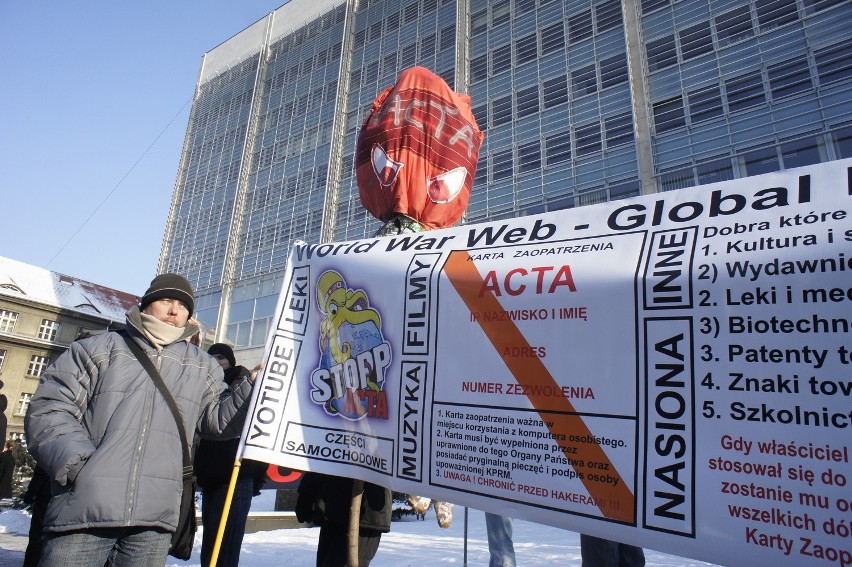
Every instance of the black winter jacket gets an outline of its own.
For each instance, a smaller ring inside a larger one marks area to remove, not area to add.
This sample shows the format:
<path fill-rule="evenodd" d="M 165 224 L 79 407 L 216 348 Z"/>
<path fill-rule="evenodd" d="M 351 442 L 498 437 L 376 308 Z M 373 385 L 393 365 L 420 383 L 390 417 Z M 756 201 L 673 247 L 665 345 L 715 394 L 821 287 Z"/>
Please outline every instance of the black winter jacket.
<path fill-rule="evenodd" d="M 296 514 L 299 521 L 322 525 L 332 523 L 346 526 L 349 522 L 349 513 L 352 496 L 353 479 L 312 472 L 307 472 L 300 482 L 296 507 Z M 372 529 L 385 533 L 390 531 L 392 508 L 392 495 L 391 490 L 365 481 L 360 514 L 360 529 Z"/>

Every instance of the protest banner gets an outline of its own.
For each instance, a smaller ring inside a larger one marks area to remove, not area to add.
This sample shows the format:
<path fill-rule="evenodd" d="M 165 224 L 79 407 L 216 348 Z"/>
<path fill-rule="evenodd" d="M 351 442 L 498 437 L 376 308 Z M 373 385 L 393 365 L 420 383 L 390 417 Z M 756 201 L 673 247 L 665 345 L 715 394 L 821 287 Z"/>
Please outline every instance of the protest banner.
<path fill-rule="evenodd" d="M 414 234 L 294 247 L 241 445 L 241 456 L 292 468 L 358 478 L 398 490 L 721 564 L 780 565 L 852 565 L 849 446 L 852 421 L 849 326 L 852 322 L 852 159 L 546 214 Z"/>

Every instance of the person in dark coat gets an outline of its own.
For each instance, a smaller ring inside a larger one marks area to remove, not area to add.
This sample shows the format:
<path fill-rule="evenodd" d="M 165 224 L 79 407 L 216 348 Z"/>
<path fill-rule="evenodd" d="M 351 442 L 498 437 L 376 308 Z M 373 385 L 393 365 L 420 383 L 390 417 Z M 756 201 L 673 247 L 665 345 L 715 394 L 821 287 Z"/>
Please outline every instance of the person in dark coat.
<path fill-rule="evenodd" d="M 16 463 L 14 455 L 15 442 L 10 440 L 5 443 L 5 449 L 0 454 L 0 499 L 7 498 L 12 498 L 13 494 L 12 484 L 14 471 Z"/>
<path fill-rule="evenodd" d="M 346 567 L 348 558 L 348 541 L 349 519 L 354 480 L 312 472 L 307 472 L 300 482 L 296 507 L 297 518 L 300 522 L 313 523 L 321 526 L 317 551 L 316 567 Z M 378 549 L 381 535 L 390 531 L 392 508 L 392 494 L 389 489 L 364 481 L 360 513 L 358 557 L 358 567 L 368 567 Z"/>
<path fill-rule="evenodd" d="M 239 439 L 217 440 L 201 438 L 194 460 L 194 470 L 202 495 L 202 515 L 203 535 L 201 553 L 201 562 L 203 567 L 210 565 L 239 444 Z M 237 567 L 252 497 L 259 494 L 266 477 L 267 464 L 243 458 L 231 503 L 225 530 L 216 563 L 218 567 Z M 217 343 L 208 348 L 208 354 L 212 355 L 223 368 L 225 382 L 230 386 L 249 374 L 249 370 L 236 364 L 235 356 L 231 347 L 223 343 Z"/>
<path fill-rule="evenodd" d="M 43 544 L 42 537 L 44 516 L 51 496 L 51 488 L 50 479 L 46 471 L 39 466 L 36 466 L 29 484 L 22 498 L 23 502 L 31 506 L 31 518 L 27 546 L 24 559 L 23 567 L 37 567 L 41 557 Z"/>

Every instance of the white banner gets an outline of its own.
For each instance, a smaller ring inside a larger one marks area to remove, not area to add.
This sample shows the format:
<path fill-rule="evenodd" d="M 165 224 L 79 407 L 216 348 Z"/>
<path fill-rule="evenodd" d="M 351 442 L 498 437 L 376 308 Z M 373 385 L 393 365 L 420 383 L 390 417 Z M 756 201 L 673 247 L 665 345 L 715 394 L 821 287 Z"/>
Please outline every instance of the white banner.
<path fill-rule="evenodd" d="M 420 495 L 716 563 L 762 565 L 852 565 L 850 465 L 852 325 L 852 159 L 777 173 L 547 214 L 415 234 L 294 247 L 264 361 L 266 365 L 243 436 L 242 456 L 288 467 L 357 478 Z"/>

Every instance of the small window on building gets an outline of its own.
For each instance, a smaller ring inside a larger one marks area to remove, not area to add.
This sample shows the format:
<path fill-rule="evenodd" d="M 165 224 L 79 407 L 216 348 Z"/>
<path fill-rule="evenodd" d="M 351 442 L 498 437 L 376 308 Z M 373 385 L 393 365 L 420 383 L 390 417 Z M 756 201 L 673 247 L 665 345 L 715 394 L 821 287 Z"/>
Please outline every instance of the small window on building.
<path fill-rule="evenodd" d="M 540 169 L 541 167 L 541 156 L 540 141 L 536 140 L 518 147 L 518 168 L 520 173 L 524 173 Z"/>
<path fill-rule="evenodd" d="M 777 99 L 812 90 L 813 84 L 810 75 L 808 61 L 804 58 L 788 61 L 768 67 L 767 72 L 773 99 Z"/>
<path fill-rule="evenodd" d="M 719 43 L 721 47 L 752 37 L 754 33 L 751 19 L 750 6 L 748 4 L 720 15 L 715 18 L 715 24 Z"/>
<path fill-rule="evenodd" d="M 693 124 L 714 118 L 723 114 L 723 109 L 720 88 L 715 85 L 688 93 L 688 99 L 690 119 Z"/>
<path fill-rule="evenodd" d="M 505 45 L 505 46 L 497 48 L 492 52 L 492 73 L 496 75 L 497 74 L 509 70 L 511 67 L 511 45 Z"/>
<path fill-rule="evenodd" d="M 602 148 L 601 131 L 600 123 L 596 122 L 575 128 L 575 134 L 576 146 L 575 151 L 578 156 L 582 156 L 589 155 L 593 153 L 600 152 Z"/>
<path fill-rule="evenodd" d="M 487 104 L 483 104 L 476 107 L 472 108 L 472 112 L 479 128 L 483 131 L 487 130 L 488 118 L 488 109 Z"/>
<path fill-rule="evenodd" d="M 805 9 L 805 13 L 809 15 L 832 7 L 846 2 L 846 0 L 803 0 Z"/>
<path fill-rule="evenodd" d="M 537 39 L 535 33 L 527 36 L 520 38 L 515 41 L 515 56 L 516 66 L 536 59 L 538 55 L 537 52 Z"/>
<path fill-rule="evenodd" d="M 543 56 L 554 51 L 564 48 L 565 44 L 564 31 L 563 23 L 561 21 L 557 23 L 542 29 L 541 32 L 541 50 Z"/>
<path fill-rule="evenodd" d="M 693 170 L 690 166 L 689 168 L 674 170 L 663 173 L 660 177 L 661 190 L 665 192 L 693 186 L 694 184 Z"/>
<path fill-rule="evenodd" d="M 471 17 L 471 35 L 474 36 L 487 30 L 488 18 L 487 13 L 487 9 L 485 9 L 473 14 Z"/>
<path fill-rule="evenodd" d="M 730 158 L 723 158 L 698 164 L 696 168 L 698 177 L 698 184 L 705 184 L 733 180 L 733 169 Z"/>
<path fill-rule="evenodd" d="M 705 21 L 681 30 L 678 33 L 681 50 L 681 56 L 684 61 L 694 58 L 713 51 L 713 44 L 709 21 Z"/>
<path fill-rule="evenodd" d="M 537 86 L 534 86 L 518 91 L 517 96 L 517 113 L 519 117 L 522 117 L 537 113 L 539 110 L 539 95 Z"/>
<path fill-rule="evenodd" d="M 570 134 L 568 131 L 547 136 L 545 140 L 547 165 L 551 165 L 570 160 L 571 154 L 571 145 Z"/>
<path fill-rule="evenodd" d="M 632 116 L 629 112 L 611 117 L 605 119 L 605 128 L 607 144 L 608 149 L 625 144 L 632 143 L 634 139 Z"/>
<path fill-rule="evenodd" d="M 16 406 L 15 413 L 16 416 L 25 416 L 32 398 L 33 394 L 29 393 L 21 393 Z"/>
<path fill-rule="evenodd" d="M 795 0 L 756 0 L 755 4 L 760 31 L 764 32 L 772 29 L 798 20 L 797 8 Z"/>
<path fill-rule="evenodd" d="M 43 319 L 38 332 L 38 338 L 42 340 L 53 341 L 55 340 L 60 328 L 60 322 L 46 319 Z"/>
<path fill-rule="evenodd" d="M 729 110 L 733 112 L 741 110 L 764 103 L 766 102 L 761 75 L 756 71 L 751 74 L 732 79 L 725 81 L 725 86 Z"/>
<path fill-rule="evenodd" d="M 601 88 L 603 89 L 623 83 L 628 82 L 628 72 L 626 55 L 622 54 L 616 56 L 601 60 L 600 63 Z"/>
<path fill-rule="evenodd" d="M 566 103 L 569 101 L 567 76 L 563 76 L 552 78 L 543 82 L 543 90 L 544 106 L 546 109 L 562 103 Z"/>
<path fill-rule="evenodd" d="M 491 113 L 493 125 L 496 126 L 511 122 L 512 118 L 512 98 L 510 94 L 492 101 L 492 111 Z"/>
<path fill-rule="evenodd" d="M 781 144 L 781 152 L 784 168 L 788 169 L 820 163 L 822 161 L 820 153 L 820 144 L 818 139 L 813 137 L 792 141 Z"/>
<path fill-rule="evenodd" d="M 442 29 L 440 33 L 440 50 L 443 51 L 451 48 L 455 46 L 455 40 L 456 30 L 455 23 Z"/>
<path fill-rule="evenodd" d="M 33 355 L 28 366 L 26 376 L 39 378 L 42 373 L 47 367 L 50 361 L 47 356 Z"/>
<path fill-rule="evenodd" d="M 677 62 L 677 56 L 674 36 L 668 36 L 648 42 L 646 48 L 647 63 L 649 71 L 655 71 L 672 65 Z"/>
<path fill-rule="evenodd" d="M 0 349 L 0 371 L 1 371 L 5 360 L 6 352 L 8 352 L 4 349 Z"/>
<path fill-rule="evenodd" d="M 685 120 L 682 99 L 680 96 L 656 103 L 653 106 L 654 119 L 657 133 L 661 133 L 684 126 L 685 126 Z"/>
<path fill-rule="evenodd" d="M 595 8 L 595 16 L 597 32 L 600 33 L 609 29 L 622 26 L 622 8 L 620 0 L 610 0 L 599 4 Z"/>
<path fill-rule="evenodd" d="M 597 88 L 595 64 L 593 64 L 576 70 L 571 76 L 572 82 L 572 90 L 576 98 L 577 97 L 596 92 Z"/>
<path fill-rule="evenodd" d="M 568 32 L 569 44 L 573 45 L 592 36 L 593 31 L 592 26 L 592 18 L 591 11 L 586 11 L 568 18 Z"/>
<path fill-rule="evenodd" d="M 511 177 L 513 165 L 512 160 L 513 158 L 511 149 L 493 154 L 492 167 L 492 180 L 495 181 Z"/>
<path fill-rule="evenodd" d="M 669 5 L 671 0 L 642 0 L 641 3 L 642 9 L 642 13 L 645 14 L 649 13 L 652 11 L 663 7 Z"/>
<path fill-rule="evenodd" d="M 510 4 L 509 0 L 502 0 L 502 1 L 495 3 L 492 8 L 492 25 L 497 26 L 507 22 L 510 20 Z"/>
<path fill-rule="evenodd" d="M 8 333 L 12 333 L 14 331 L 19 313 L 7 310 L 0 310 L 0 332 Z"/>
<path fill-rule="evenodd" d="M 747 177 L 748 176 L 758 175 L 778 171 L 780 167 L 776 149 L 775 147 L 769 147 L 744 153 L 741 159 Z"/>
<path fill-rule="evenodd" d="M 852 157 L 852 126 L 847 126 L 835 131 L 831 134 L 837 160 L 838 159 Z"/>
<path fill-rule="evenodd" d="M 848 40 L 819 50 L 814 53 L 817 70 L 821 85 L 825 85 L 832 82 L 841 81 L 852 77 L 852 40 Z"/>

